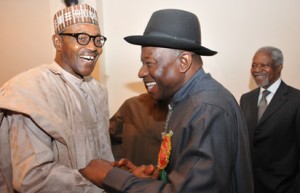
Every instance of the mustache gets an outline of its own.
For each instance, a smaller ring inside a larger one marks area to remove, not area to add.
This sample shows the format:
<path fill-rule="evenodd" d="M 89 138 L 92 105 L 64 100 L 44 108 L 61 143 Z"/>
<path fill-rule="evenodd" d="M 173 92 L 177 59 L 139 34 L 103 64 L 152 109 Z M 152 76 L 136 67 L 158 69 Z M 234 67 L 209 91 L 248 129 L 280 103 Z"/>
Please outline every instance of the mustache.
<path fill-rule="evenodd" d="M 265 75 L 263 76 L 268 76 L 268 74 L 264 72 L 257 72 L 252 74 L 255 76 L 260 76 Z"/>

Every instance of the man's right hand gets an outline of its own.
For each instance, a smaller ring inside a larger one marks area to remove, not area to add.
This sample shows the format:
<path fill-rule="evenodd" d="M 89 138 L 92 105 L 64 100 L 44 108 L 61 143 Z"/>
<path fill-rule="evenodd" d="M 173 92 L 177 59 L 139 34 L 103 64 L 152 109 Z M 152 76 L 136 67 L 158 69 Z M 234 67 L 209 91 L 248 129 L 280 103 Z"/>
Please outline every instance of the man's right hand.
<path fill-rule="evenodd" d="M 113 164 L 113 165 L 122 169 L 128 171 L 136 176 L 140 178 L 147 178 L 158 179 L 159 175 L 159 169 L 153 165 L 145 165 L 137 166 L 132 163 L 132 162 L 127 159 L 122 159 L 114 163 Z"/>

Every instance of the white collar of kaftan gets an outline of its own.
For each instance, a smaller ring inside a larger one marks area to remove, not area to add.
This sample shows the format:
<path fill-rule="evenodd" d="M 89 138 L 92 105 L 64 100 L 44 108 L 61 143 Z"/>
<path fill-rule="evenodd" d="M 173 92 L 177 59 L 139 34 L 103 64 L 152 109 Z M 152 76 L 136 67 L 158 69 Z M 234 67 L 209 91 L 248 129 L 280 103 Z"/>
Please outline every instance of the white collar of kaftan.
<path fill-rule="evenodd" d="M 86 98 L 87 96 L 86 89 L 83 88 L 86 77 L 83 77 L 83 79 L 77 77 L 73 75 L 65 70 L 59 65 L 55 62 L 52 64 L 55 66 L 56 70 L 58 70 L 66 80 L 69 83 L 78 90 L 81 95 Z"/>

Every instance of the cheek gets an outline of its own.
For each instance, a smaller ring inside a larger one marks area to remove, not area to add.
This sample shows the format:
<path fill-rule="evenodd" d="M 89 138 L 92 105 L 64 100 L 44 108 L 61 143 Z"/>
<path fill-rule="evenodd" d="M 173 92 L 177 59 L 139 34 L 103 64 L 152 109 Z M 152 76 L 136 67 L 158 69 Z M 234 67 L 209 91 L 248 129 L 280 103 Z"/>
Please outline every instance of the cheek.
<path fill-rule="evenodd" d="M 165 79 L 169 77 L 171 75 L 168 75 L 172 72 L 170 72 L 170 68 L 167 67 L 169 66 L 159 66 L 155 71 L 155 76 L 158 77 L 163 77 Z"/>
<path fill-rule="evenodd" d="M 69 47 L 65 49 L 65 52 L 68 57 L 68 58 L 72 58 L 76 57 L 78 49 L 79 49 L 78 46 L 71 46 L 73 47 Z"/>
<path fill-rule="evenodd" d="M 269 70 L 265 71 L 266 73 L 266 75 L 267 73 L 269 77 L 273 77 L 275 74 L 273 70 Z"/>
<path fill-rule="evenodd" d="M 167 79 L 171 80 L 169 79 L 173 79 L 177 77 L 178 77 L 178 75 L 175 70 L 171 69 L 165 72 L 167 73 L 164 75 L 166 78 Z"/>
<path fill-rule="evenodd" d="M 160 68 L 155 70 L 154 70 L 156 78 L 157 77 L 163 77 L 165 73 L 164 70 L 165 69 Z M 151 72 L 151 71 L 150 70 L 150 72 Z"/>
<path fill-rule="evenodd" d="M 168 85 L 175 81 L 179 76 L 178 71 L 174 68 L 170 68 L 171 67 L 167 68 L 161 68 L 156 70 L 155 74 L 156 78 L 161 80 L 161 82 L 163 82 Z"/>

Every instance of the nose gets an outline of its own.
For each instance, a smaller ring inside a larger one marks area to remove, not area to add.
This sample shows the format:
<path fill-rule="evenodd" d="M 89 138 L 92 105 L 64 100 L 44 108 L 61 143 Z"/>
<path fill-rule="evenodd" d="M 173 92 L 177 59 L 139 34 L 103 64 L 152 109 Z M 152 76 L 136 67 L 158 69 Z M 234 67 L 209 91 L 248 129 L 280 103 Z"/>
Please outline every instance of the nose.
<path fill-rule="evenodd" d="M 252 65 L 251 70 L 251 71 L 256 72 L 257 72 L 261 71 L 262 67 L 261 65 Z"/>
<path fill-rule="evenodd" d="M 91 38 L 89 42 L 86 46 L 87 49 L 94 51 L 98 49 L 101 49 L 100 53 L 101 51 L 102 53 L 102 47 L 100 48 L 96 47 L 94 43 L 94 38 Z"/>
<path fill-rule="evenodd" d="M 143 78 L 149 74 L 148 70 L 146 66 L 147 65 L 142 65 L 142 66 L 139 71 L 138 73 L 138 77 L 140 78 Z"/>

